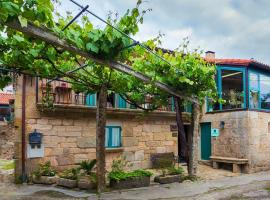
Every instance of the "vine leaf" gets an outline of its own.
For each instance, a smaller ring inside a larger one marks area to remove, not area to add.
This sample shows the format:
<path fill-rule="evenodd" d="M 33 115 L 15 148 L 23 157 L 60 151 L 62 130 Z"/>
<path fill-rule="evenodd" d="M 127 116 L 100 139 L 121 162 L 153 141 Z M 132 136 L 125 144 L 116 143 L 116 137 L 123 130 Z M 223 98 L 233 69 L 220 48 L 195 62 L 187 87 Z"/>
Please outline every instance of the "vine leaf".
<path fill-rule="evenodd" d="M 94 51 L 92 52 L 98 53 L 99 51 L 99 49 L 95 44 L 91 43 L 87 43 L 86 45 L 86 49 L 89 51 Z"/>
<path fill-rule="evenodd" d="M 20 15 L 19 14 L 18 19 L 22 27 L 27 27 L 27 19 L 23 17 Z"/>

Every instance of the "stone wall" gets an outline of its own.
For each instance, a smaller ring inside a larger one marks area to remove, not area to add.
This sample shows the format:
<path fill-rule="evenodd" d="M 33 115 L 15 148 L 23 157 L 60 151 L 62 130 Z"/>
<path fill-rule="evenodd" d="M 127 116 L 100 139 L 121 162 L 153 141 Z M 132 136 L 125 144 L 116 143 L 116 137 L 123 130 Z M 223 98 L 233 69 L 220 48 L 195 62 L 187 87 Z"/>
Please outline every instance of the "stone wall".
<path fill-rule="evenodd" d="M 251 111 L 249 111 L 248 114 L 249 118 L 248 119 L 248 133 L 249 131 L 248 139 L 249 143 L 248 148 L 248 155 L 250 172 L 255 172 L 259 171 L 268 170 L 270 169 L 270 119 L 270 113 Z"/>
<path fill-rule="evenodd" d="M 14 150 L 15 132 L 13 127 L 14 126 L 5 122 L 0 122 L 0 159 L 7 159 L 9 160 L 14 158 Z"/>
<path fill-rule="evenodd" d="M 201 122 L 211 122 L 212 128 L 219 128 L 220 130 L 220 136 L 213 138 L 212 136 L 212 155 L 215 156 L 229 157 L 240 158 L 245 158 L 249 160 L 247 169 L 249 173 L 270 169 L 270 113 L 261 112 L 255 111 L 236 111 L 234 112 L 223 112 L 203 115 Z M 225 121 L 225 127 L 221 130 L 219 126 L 221 121 Z"/>
<path fill-rule="evenodd" d="M 220 135 L 217 137 L 212 137 L 212 155 L 215 156 L 229 157 L 240 158 L 246 158 L 248 155 L 247 147 L 248 143 L 248 112 L 244 111 L 239 111 L 237 112 L 224 112 L 220 113 L 208 114 L 204 115 L 201 122 L 211 122 L 211 128 L 218 128 L 220 131 Z M 225 121 L 225 125 L 224 129 L 220 129 L 220 122 Z"/>
<path fill-rule="evenodd" d="M 45 154 L 44 158 L 32 159 L 27 159 L 26 168 L 29 173 L 35 169 L 37 164 L 40 162 L 49 160 L 55 166 L 60 170 L 73 166 L 83 160 L 94 159 L 96 156 L 96 136 L 95 109 L 92 109 L 78 106 L 74 106 L 66 105 L 56 106 L 54 111 L 46 111 L 42 112 L 36 104 L 35 87 L 34 80 L 28 78 L 26 90 L 27 94 L 26 103 L 26 138 L 28 143 L 28 134 L 35 129 L 43 134 L 43 140 L 45 148 Z M 122 127 L 122 143 L 123 147 L 118 149 L 108 149 L 106 153 L 106 159 L 107 169 L 109 169 L 113 160 L 117 157 L 121 155 L 125 156 L 130 163 L 133 169 L 143 168 L 147 168 L 151 166 L 150 159 L 150 155 L 153 153 L 174 152 L 177 156 L 177 137 L 173 137 L 172 132 L 170 132 L 170 125 L 175 123 L 175 113 L 155 113 L 147 115 L 135 110 L 126 111 L 119 109 L 110 109 L 107 115 L 107 125 L 118 125 Z M 20 175 L 21 157 L 21 142 L 20 138 L 21 134 L 21 96 L 21 79 L 19 79 L 17 86 L 15 106 L 15 123 L 17 127 L 16 131 L 18 138 L 16 145 L 17 170 L 16 173 Z"/>
<path fill-rule="evenodd" d="M 43 160 L 50 160 L 52 164 L 60 169 L 68 167 L 78 163 L 83 160 L 92 159 L 96 158 L 96 152 L 95 148 L 96 144 L 95 130 L 96 132 L 95 116 L 77 113 L 73 113 L 69 117 L 67 112 L 65 117 L 58 114 L 42 114 L 41 118 L 37 119 L 27 119 L 27 133 L 28 133 L 35 129 L 43 134 L 43 140 L 45 147 L 45 158 Z M 154 119 L 136 119 L 136 117 L 129 117 L 123 116 L 117 119 L 111 118 L 108 119 L 107 125 L 114 124 L 120 125 L 122 128 L 122 142 L 123 148 L 117 149 L 111 149 L 107 150 L 106 157 L 107 167 L 109 168 L 113 159 L 120 155 L 125 156 L 134 169 L 143 168 L 148 168 L 151 166 L 150 159 L 150 154 L 154 153 L 173 152 L 177 155 L 177 137 L 172 137 L 172 133 L 170 131 L 170 124 L 174 123 L 174 120 Z M 32 159 L 31 163 L 35 160 L 39 160 L 41 159 Z"/>

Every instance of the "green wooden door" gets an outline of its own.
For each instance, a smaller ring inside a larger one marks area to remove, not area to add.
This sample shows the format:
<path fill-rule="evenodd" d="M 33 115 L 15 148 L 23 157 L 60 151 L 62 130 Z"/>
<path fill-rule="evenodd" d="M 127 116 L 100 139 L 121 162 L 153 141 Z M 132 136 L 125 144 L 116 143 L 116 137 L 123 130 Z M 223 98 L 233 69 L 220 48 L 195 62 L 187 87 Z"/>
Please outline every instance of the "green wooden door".
<path fill-rule="evenodd" d="M 209 160 L 211 155 L 211 123 L 201 123 L 201 159 L 204 160 Z"/>

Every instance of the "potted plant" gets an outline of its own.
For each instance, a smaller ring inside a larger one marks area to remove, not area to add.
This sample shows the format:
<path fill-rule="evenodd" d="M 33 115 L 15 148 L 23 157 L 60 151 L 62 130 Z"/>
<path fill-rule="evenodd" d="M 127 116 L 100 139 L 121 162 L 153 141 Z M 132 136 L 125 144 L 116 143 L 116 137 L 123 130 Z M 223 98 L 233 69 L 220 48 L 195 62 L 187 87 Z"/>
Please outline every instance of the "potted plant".
<path fill-rule="evenodd" d="M 175 167 L 173 164 L 173 166 L 166 168 L 162 168 L 161 171 L 162 172 L 161 175 L 155 177 L 154 180 L 154 181 L 159 183 L 162 184 L 166 184 L 176 182 L 180 182 L 181 180 L 181 176 L 183 172 L 184 171 L 182 167 Z"/>
<path fill-rule="evenodd" d="M 77 168 L 73 168 L 65 170 L 59 174 L 59 178 L 60 177 L 58 181 L 57 185 L 69 188 L 75 188 L 77 187 L 77 183 L 79 171 L 81 169 Z"/>
<path fill-rule="evenodd" d="M 114 160 L 112 165 L 112 169 L 109 173 L 108 176 L 110 183 L 110 187 L 116 189 L 127 189 L 132 188 L 145 187 L 150 185 L 150 178 L 152 174 L 151 172 L 144 170 L 138 170 L 127 172 L 124 171 L 124 167 L 126 166 L 127 162 L 124 160 L 118 159 L 120 160 Z"/>
<path fill-rule="evenodd" d="M 57 179 L 55 170 L 52 167 L 50 161 L 47 162 L 39 164 L 38 168 L 34 171 L 32 175 L 32 179 L 33 183 L 42 184 L 46 184 L 48 185 L 56 183 Z"/>
<path fill-rule="evenodd" d="M 94 160 L 86 160 L 81 162 L 80 165 L 80 170 L 84 171 L 83 172 L 78 181 L 78 187 L 81 189 L 92 189 L 96 188 L 96 173 L 92 172 L 92 171 L 96 164 L 96 159 L 92 159 Z"/>

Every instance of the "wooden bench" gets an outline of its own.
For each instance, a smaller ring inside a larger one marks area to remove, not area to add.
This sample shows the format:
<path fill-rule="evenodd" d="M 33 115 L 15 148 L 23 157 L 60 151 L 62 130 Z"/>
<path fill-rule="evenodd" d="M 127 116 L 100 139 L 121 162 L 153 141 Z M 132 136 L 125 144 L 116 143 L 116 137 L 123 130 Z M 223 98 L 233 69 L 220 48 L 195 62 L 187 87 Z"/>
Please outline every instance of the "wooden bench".
<path fill-rule="evenodd" d="M 248 162 L 248 159 L 233 158 L 229 157 L 223 157 L 215 156 L 211 156 L 210 159 L 211 159 L 213 163 L 213 167 L 214 169 L 218 169 L 219 167 L 219 163 L 229 163 L 233 165 L 233 173 L 241 173 L 241 165 L 244 166 L 246 166 Z M 243 171 L 246 172 L 246 169 Z"/>

